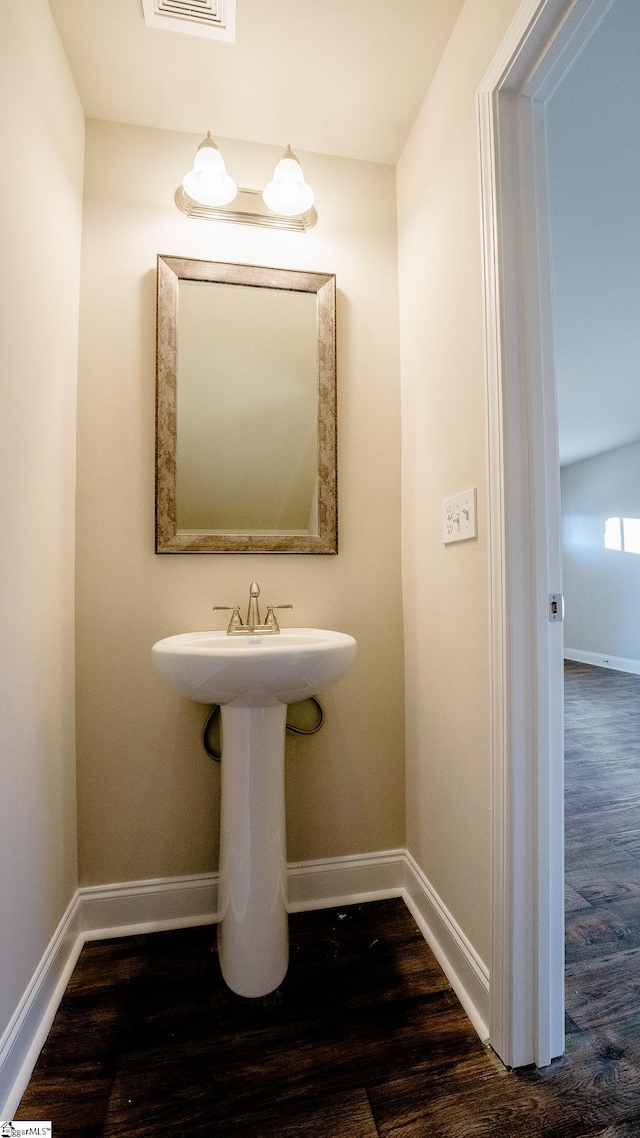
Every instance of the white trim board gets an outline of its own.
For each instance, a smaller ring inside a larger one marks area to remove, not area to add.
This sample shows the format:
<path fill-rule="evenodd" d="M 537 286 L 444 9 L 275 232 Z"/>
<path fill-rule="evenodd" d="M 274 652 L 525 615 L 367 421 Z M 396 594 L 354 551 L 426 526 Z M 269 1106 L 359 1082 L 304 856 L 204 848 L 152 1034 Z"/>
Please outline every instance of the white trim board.
<path fill-rule="evenodd" d="M 12 1118 L 27 1084 L 36 1061 L 47 1036 L 84 942 L 81 930 L 79 896 L 76 892 L 58 926 L 0 1041 L 0 1115 L 4 1118 Z"/>
<path fill-rule="evenodd" d="M 565 647 L 564 652 L 564 659 L 571 661 L 633 674 L 640 674 L 640 660 L 636 660 Z"/>
<path fill-rule="evenodd" d="M 507 1066 L 546 1065 L 564 1050 L 564 960 L 562 770 L 562 624 L 548 622 L 548 594 L 562 591 L 558 459 L 546 141 L 546 102 L 585 47 L 614 0 L 524 0 L 477 93 L 484 278 L 491 668 L 492 834 L 492 931 L 491 1044 Z"/>
<path fill-rule="evenodd" d="M 433 952 L 481 1040 L 488 1043 L 489 1033 L 488 1029 L 490 1006 L 490 972 L 410 853 L 405 851 L 405 888 L 402 895 L 424 938 Z"/>
<path fill-rule="evenodd" d="M 70 903 L 0 1043 L 0 1117 L 11 1117 L 17 1108 L 83 945 L 90 940 L 111 938 L 216 922 L 218 873 L 182 877 L 80 888 Z M 481 1039 L 486 1041 L 489 1006 L 489 972 L 408 851 L 396 850 L 288 864 L 289 912 L 293 912 L 362 903 L 402 896 Z"/>

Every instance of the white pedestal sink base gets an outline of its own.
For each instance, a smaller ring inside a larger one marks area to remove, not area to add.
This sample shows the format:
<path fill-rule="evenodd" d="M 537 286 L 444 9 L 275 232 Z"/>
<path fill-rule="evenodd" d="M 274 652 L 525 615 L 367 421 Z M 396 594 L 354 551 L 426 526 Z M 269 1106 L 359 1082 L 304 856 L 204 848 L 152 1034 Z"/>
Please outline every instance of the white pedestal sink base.
<path fill-rule="evenodd" d="M 230 989 L 243 996 L 256 997 L 272 992 L 282 982 L 288 966 L 288 928 L 286 912 L 284 754 L 287 705 L 315 694 L 343 674 L 355 658 L 357 643 L 347 634 L 312 628 L 292 628 L 278 634 L 235 636 L 219 631 L 185 633 L 159 640 L 152 648 L 153 665 L 176 693 L 200 703 L 222 705 L 221 824 L 219 957 L 223 976 Z"/>
<path fill-rule="evenodd" d="M 284 753 L 287 706 L 281 703 L 257 707 L 222 705 L 221 820 L 219 904 L 221 915 L 218 931 L 219 960 L 224 981 L 237 994 L 248 997 L 262 996 L 276 989 L 286 975 L 289 954 L 286 900 L 286 836 L 284 769 Z"/>

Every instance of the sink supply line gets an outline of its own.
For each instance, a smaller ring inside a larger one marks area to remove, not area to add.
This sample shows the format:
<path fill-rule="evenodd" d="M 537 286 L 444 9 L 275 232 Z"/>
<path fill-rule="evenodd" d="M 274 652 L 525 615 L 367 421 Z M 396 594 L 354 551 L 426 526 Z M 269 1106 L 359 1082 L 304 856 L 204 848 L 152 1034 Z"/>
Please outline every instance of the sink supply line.
<path fill-rule="evenodd" d="M 286 731 L 300 735 L 312 735 L 318 732 L 324 724 L 324 711 L 317 697 L 308 697 L 307 699 L 288 705 Z M 211 759 L 220 762 L 222 754 L 222 746 L 220 733 L 221 727 L 220 721 L 221 715 L 220 705 L 214 704 L 208 714 L 203 728 L 202 739 L 204 750 Z M 305 711 L 313 707 L 316 716 L 316 720 L 312 727 L 303 727 L 290 720 L 291 716 L 301 718 L 297 711 Z"/>

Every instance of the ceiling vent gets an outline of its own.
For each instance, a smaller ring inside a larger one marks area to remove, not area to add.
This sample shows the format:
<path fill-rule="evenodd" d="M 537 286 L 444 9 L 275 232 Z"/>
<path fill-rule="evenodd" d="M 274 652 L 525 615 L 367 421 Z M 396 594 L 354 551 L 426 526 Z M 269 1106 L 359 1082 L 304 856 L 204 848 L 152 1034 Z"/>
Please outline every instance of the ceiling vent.
<path fill-rule="evenodd" d="M 142 0 L 143 14 L 147 26 L 198 36 L 231 42 L 235 42 L 236 0 Z"/>

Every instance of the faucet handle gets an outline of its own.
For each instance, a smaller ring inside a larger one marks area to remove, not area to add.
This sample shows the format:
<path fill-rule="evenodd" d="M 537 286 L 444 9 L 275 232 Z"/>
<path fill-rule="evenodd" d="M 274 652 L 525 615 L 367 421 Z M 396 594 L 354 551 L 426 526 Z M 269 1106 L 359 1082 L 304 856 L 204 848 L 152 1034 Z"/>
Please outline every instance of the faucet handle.
<path fill-rule="evenodd" d="M 232 611 L 232 613 L 227 630 L 227 634 L 230 635 L 234 633 L 238 628 L 244 627 L 242 619 L 240 615 L 240 606 L 217 606 L 213 606 L 213 611 Z"/>
<path fill-rule="evenodd" d="M 293 609 L 293 604 L 286 604 L 284 605 L 267 605 L 267 613 L 264 626 L 269 628 L 274 632 L 279 632 L 280 630 L 279 625 L 274 610 L 277 609 Z"/>

